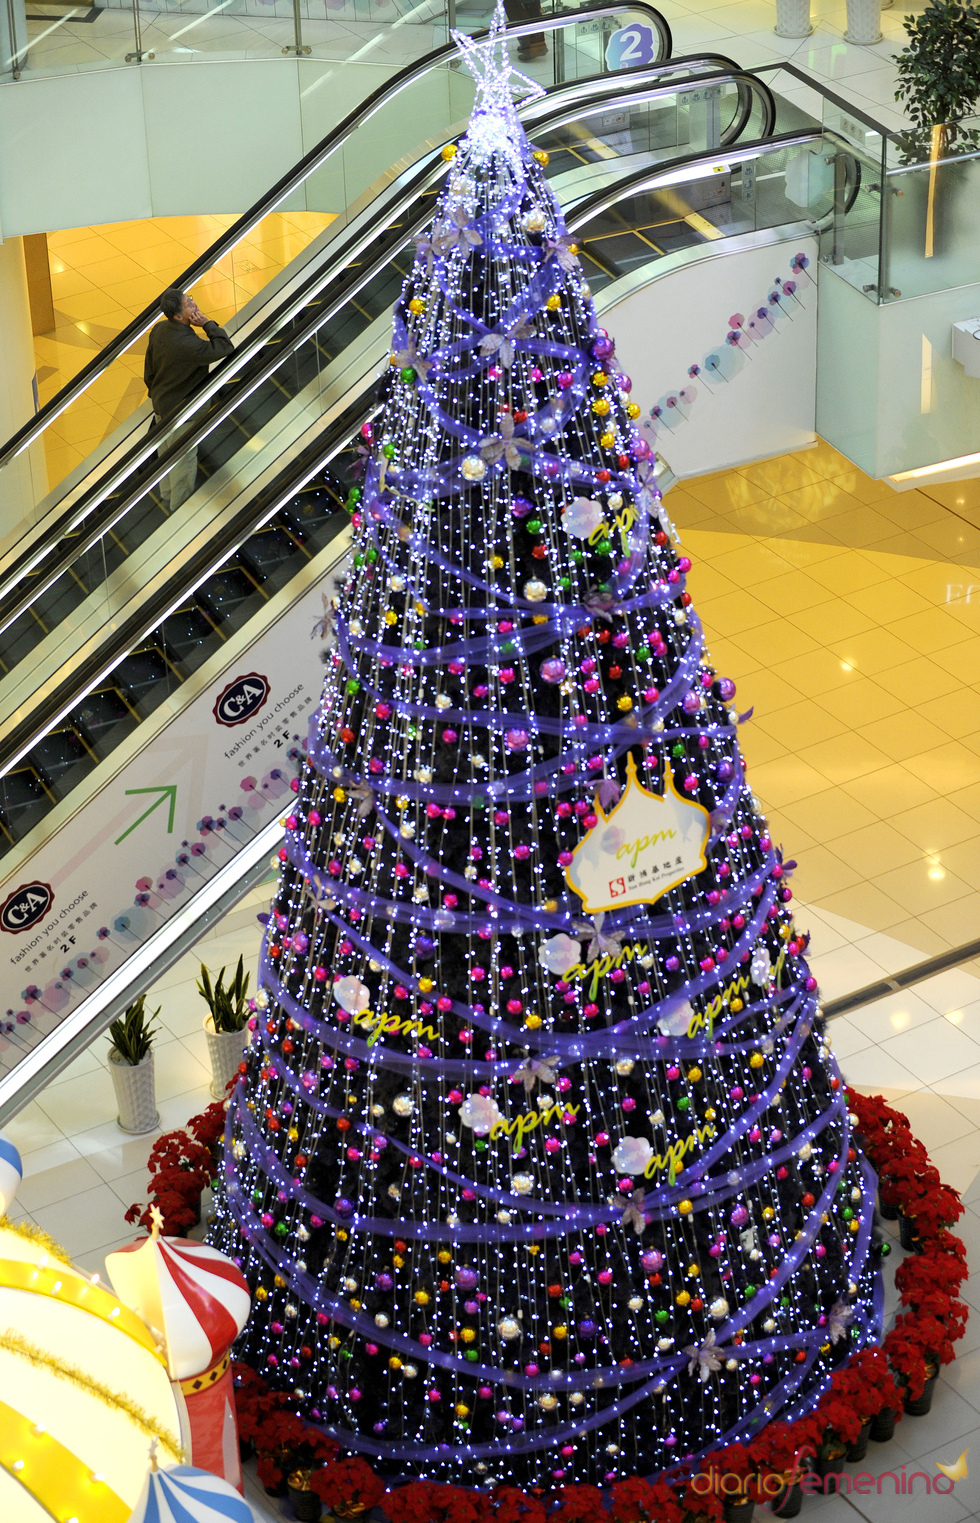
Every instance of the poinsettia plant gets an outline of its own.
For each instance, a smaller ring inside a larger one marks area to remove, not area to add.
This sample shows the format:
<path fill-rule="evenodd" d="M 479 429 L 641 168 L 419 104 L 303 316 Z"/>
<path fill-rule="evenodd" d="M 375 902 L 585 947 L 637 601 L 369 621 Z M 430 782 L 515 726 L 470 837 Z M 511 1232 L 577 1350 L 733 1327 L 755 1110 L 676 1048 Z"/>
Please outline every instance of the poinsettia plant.
<path fill-rule="evenodd" d="M 311 1481 L 311 1488 L 327 1506 L 333 1507 L 347 1503 L 354 1503 L 368 1509 L 377 1505 L 385 1494 L 385 1483 L 374 1472 L 366 1461 L 358 1457 L 335 1459 L 314 1472 Z"/>

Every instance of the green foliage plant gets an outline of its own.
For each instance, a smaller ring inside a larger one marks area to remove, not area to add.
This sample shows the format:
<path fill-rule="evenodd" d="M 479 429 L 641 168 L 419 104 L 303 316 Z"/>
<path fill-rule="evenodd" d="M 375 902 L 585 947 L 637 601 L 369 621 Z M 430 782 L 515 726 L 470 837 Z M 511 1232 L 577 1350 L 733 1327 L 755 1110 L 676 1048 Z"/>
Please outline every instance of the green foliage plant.
<path fill-rule="evenodd" d="M 123 1015 L 111 1023 L 108 1033 L 112 1047 L 123 1064 L 136 1067 L 150 1055 L 158 1028 L 153 1023 L 160 1014 L 160 1006 L 151 1015 L 147 1015 L 145 1008 L 146 995 L 142 995 L 128 1007 Z"/>
<path fill-rule="evenodd" d="M 244 1029 L 250 1014 L 247 1000 L 250 975 L 244 972 L 243 959 L 240 955 L 233 981 L 226 987 L 224 983 L 226 968 L 221 969 L 213 985 L 206 965 L 201 964 L 201 978 L 197 983 L 198 991 L 208 1004 L 215 1032 L 236 1033 Z"/>
<path fill-rule="evenodd" d="M 935 160 L 974 149 L 980 141 L 980 133 L 962 123 L 976 113 L 980 95 L 980 10 L 976 5 L 955 0 L 933 0 L 919 15 L 906 15 L 903 25 L 910 41 L 896 59 L 898 82 L 896 97 L 902 102 L 913 125 L 911 129 L 896 136 L 907 162 Z"/>

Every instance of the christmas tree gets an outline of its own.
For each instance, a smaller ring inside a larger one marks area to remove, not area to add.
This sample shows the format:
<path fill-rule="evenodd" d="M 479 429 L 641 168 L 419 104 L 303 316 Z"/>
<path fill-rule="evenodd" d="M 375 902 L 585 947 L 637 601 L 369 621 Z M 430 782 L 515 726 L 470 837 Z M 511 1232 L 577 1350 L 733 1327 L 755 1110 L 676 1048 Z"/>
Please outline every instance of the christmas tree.
<path fill-rule="evenodd" d="M 744 777 L 731 682 L 713 671 L 633 402 L 544 173 L 517 120 L 499 20 L 488 44 L 459 40 L 478 79 L 477 106 L 397 307 L 387 403 L 367 438 L 364 489 L 351 491 L 356 551 L 332 623 L 324 694 L 292 809 L 259 972 L 262 989 L 245 1071 L 229 1106 L 227 1165 L 212 1240 L 241 1263 L 257 1299 L 238 1354 L 294 1396 L 301 1411 L 386 1472 L 481 1485 L 513 1479 L 526 1485 L 651 1475 L 811 1406 L 836 1365 L 877 1333 L 871 1256 L 873 1177 L 850 1143 L 848 1110 L 790 908 L 789 874 Z"/>

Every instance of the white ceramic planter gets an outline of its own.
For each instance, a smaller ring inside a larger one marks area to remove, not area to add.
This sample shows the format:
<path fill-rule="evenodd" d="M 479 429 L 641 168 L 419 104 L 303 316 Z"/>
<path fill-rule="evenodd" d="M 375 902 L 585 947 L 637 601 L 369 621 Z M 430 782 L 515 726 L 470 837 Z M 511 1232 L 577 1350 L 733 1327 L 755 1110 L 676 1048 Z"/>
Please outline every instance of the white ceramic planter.
<path fill-rule="evenodd" d="M 138 1065 L 130 1065 L 120 1059 L 114 1047 L 109 1048 L 109 1066 L 113 1081 L 118 1109 L 117 1124 L 123 1131 L 133 1134 L 142 1134 L 159 1129 L 160 1119 L 155 1100 L 154 1056 L 152 1052 Z"/>
<path fill-rule="evenodd" d="M 803 38 L 809 36 L 813 30 L 810 15 L 810 0 L 776 0 L 777 21 L 774 30 L 777 35 L 787 38 Z"/>
<path fill-rule="evenodd" d="M 847 42 L 862 45 L 872 45 L 882 40 L 880 21 L 881 0 L 847 0 L 847 29 L 844 35 Z"/>
<path fill-rule="evenodd" d="M 240 1032 L 215 1032 L 211 1015 L 204 1019 L 204 1025 L 212 1074 L 211 1094 L 217 1099 L 224 1100 L 226 1096 L 226 1086 L 237 1073 L 243 1053 L 249 1042 L 250 1034 L 247 1027 Z"/>

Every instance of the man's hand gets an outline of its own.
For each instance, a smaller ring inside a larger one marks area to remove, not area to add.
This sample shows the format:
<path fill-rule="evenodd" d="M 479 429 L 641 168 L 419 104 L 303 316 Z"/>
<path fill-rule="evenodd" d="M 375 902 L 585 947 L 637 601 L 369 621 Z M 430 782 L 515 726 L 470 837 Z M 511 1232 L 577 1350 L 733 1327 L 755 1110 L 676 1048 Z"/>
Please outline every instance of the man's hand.
<path fill-rule="evenodd" d="M 191 325 L 201 327 L 208 321 L 202 313 L 196 303 L 192 302 L 187 313 L 188 320 Z"/>

